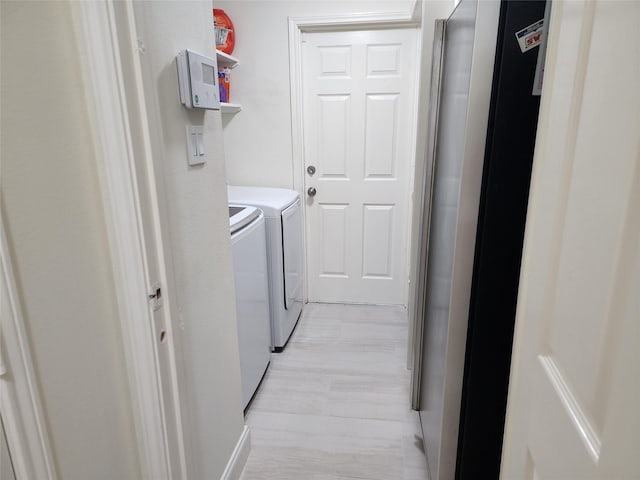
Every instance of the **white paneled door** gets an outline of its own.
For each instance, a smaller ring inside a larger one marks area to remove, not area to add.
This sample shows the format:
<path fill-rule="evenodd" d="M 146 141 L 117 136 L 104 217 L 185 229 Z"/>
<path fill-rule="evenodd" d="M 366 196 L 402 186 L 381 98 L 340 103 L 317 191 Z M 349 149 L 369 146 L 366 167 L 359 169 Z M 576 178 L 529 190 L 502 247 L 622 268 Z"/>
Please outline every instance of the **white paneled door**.
<path fill-rule="evenodd" d="M 391 304 L 405 304 L 407 300 L 407 257 L 409 192 L 410 176 L 415 140 L 416 29 L 400 29 L 311 33 L 304 33 L 302 39 L 305 172 L 305 191 L 307 210 L 307 252 L 310 301 Z"/>
<path fill-rule="evenodd" d="M 544 84 L 525 241 L 501 479 L 624 480 L 640 479 L 640 211 L 640 47 L 636 37 L 640 18 L 638 1 L 577 1 L 553 3 Z"/>

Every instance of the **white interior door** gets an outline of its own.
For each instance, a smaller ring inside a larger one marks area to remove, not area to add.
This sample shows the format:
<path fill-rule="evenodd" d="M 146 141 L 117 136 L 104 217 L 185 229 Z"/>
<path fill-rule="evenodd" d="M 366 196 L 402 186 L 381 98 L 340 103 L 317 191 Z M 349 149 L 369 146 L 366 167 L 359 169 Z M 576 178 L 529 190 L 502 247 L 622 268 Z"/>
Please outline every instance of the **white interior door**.
<path fill-rule="evenodd" d="M 304 33 L 302 40 L 305 171 L 305 190 L 307 210 L 307 240 L 309 300 L 331 302 L 405 304 L 407 300 L 407 244 L 410 174 L 415 141 L 415 99 L 416 29 L 404 29 L 310 33 Z M 315 197 L 307 193 L 309 188 L 315 189 Z"/>
<path fill-rule="evenodd" d="M 608 479 L 628 480 L 640 478 L 640 269 L 640 161 L 640 49 L 637 39 L 637 27 L 640 22 L 640 2 L 596 1 L 553 2 L 547 58 L 522 269 L 501 479 Z"/>

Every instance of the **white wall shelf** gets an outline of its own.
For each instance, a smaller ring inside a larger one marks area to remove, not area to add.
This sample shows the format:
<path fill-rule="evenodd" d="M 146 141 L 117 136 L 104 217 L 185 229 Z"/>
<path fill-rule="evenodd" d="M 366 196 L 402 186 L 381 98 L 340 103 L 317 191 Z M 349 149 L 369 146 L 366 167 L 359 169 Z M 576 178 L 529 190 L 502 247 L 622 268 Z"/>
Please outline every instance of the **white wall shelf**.
<path fill-rule="evenodd" d="M 221 113 L 236 113 L 242 110 L 242 106 L 239 104 L 221 102 Z"/>
<path fill-rule="evenodd" d="M 216 50 L 216 54 L 217 58 L 218 68 L 228 68 L 233 69 L 239 64 L 239 60 L 232 56 L 223 52 Z M 239 112 L 243 107 L 239 104 L 221 102 L 221 113 L 226 114 L 224 113 L 233 114 Z"/>
<path fill-rule="evenodd" d="M 224 67 L 233 69 L 239 64 L 239 60 L 232 56 L 223 52 L 216 50 L 216 52 L 218 67 Z"/>

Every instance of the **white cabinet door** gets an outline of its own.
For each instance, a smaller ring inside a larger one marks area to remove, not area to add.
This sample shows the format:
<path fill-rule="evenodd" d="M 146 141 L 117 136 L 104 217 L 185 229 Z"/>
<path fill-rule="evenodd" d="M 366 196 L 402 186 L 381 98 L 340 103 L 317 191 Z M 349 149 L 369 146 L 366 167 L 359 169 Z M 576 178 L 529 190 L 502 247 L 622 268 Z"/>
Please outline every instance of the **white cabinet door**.
<path fill-rule="evenodd" d="M 415 29 L 399 29 L 321 33 L 304 33 L 303 38 L 304 139 L 305 152 L 305 189 L 307 210 L 307 246 L 310 301 L 404 304 L 407 300 L 407 241 L 410 175 L 415 141 L 415 74 L 417 34 Z M 310 187 L 317 192 L 313 197 L 306 193 Z M 310 166 L 315 167 L 315 174 L 307 173 Z"/>
<path fill-rule="evenodd" d="M 640 2 L 603 1 L 572 1 L 552 3 L 552 15 L 522 269 L 501 479 L 626 480 L 640 479 L 640 213 L 640 47 L 636 37 L 640 23 Z"/>

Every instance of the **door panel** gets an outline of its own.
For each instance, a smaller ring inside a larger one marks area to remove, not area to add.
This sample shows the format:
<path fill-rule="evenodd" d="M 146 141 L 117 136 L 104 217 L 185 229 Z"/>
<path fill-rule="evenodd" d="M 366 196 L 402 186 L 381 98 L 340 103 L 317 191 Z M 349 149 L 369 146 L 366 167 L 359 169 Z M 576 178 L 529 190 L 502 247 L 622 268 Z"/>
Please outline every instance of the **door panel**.
<path fill-rule="evenodd" d="M 364 205 L 363 224 L 364 228 L 363 243 L 363 269 L 362 274 L 363 278 L 367 278 L 382 277 L 391 278 L 391 263 L 392 241 L 394 205 Z"/>
<path fill-rule="evenodd" d="M 365 179 L 383 178 L 394 179 L 396 158 L 396 153 L 398 113 L 398 94 L 387 94 L 385 95 L 367 95 L 366 106 L 365 131 Z"/>
<path fill-rule="evenodd" d="M 322 252 L 320 273 L 325 276 L 346 277 L 347 267 L 346 251 L 347 249 L 347 230 L 346 225 L 348 205 L 340 205 L 320 204 L 321 214 Z"/>
<path fill-rule="evenodd" d="M 640 80 L 640 50 L 633 40 L 640 17 L 640 5 L 633 2 L 553 2 L 542 104 L 522 273 L 502 472 L 504 479 L 536 474 L 537 478 L 640 479 L 640 461 L 637 454 L 640 443 L 640 340 L 640 296 L 640 219 L 636 210 L 640 202 L 640 98 L 636 90 Z"/>
<path fill-rule="evenodd" d="M 315 196 L 306 195 L 307 219 L 309 299 L 313 301 L 405 304 L 407 294 L 407 240 L 410 168 L 413 156 L 416 44 L 415 29 L 304 33 L 303 38 L 303 66 L 305 165 L 315 167 L 315 173 L 307 173 L 305 189 L 316 188 Z"/>
<path fill-rule="evenodd" d="M 318 160 L 320 176 L 327 178 L 347 178 L 347 157 L 349 132 L 348 125 L 350 106 L 350 97 L 345 95 L 320 95 L 318 99 L 319 103 L 319 119 Z"/>

